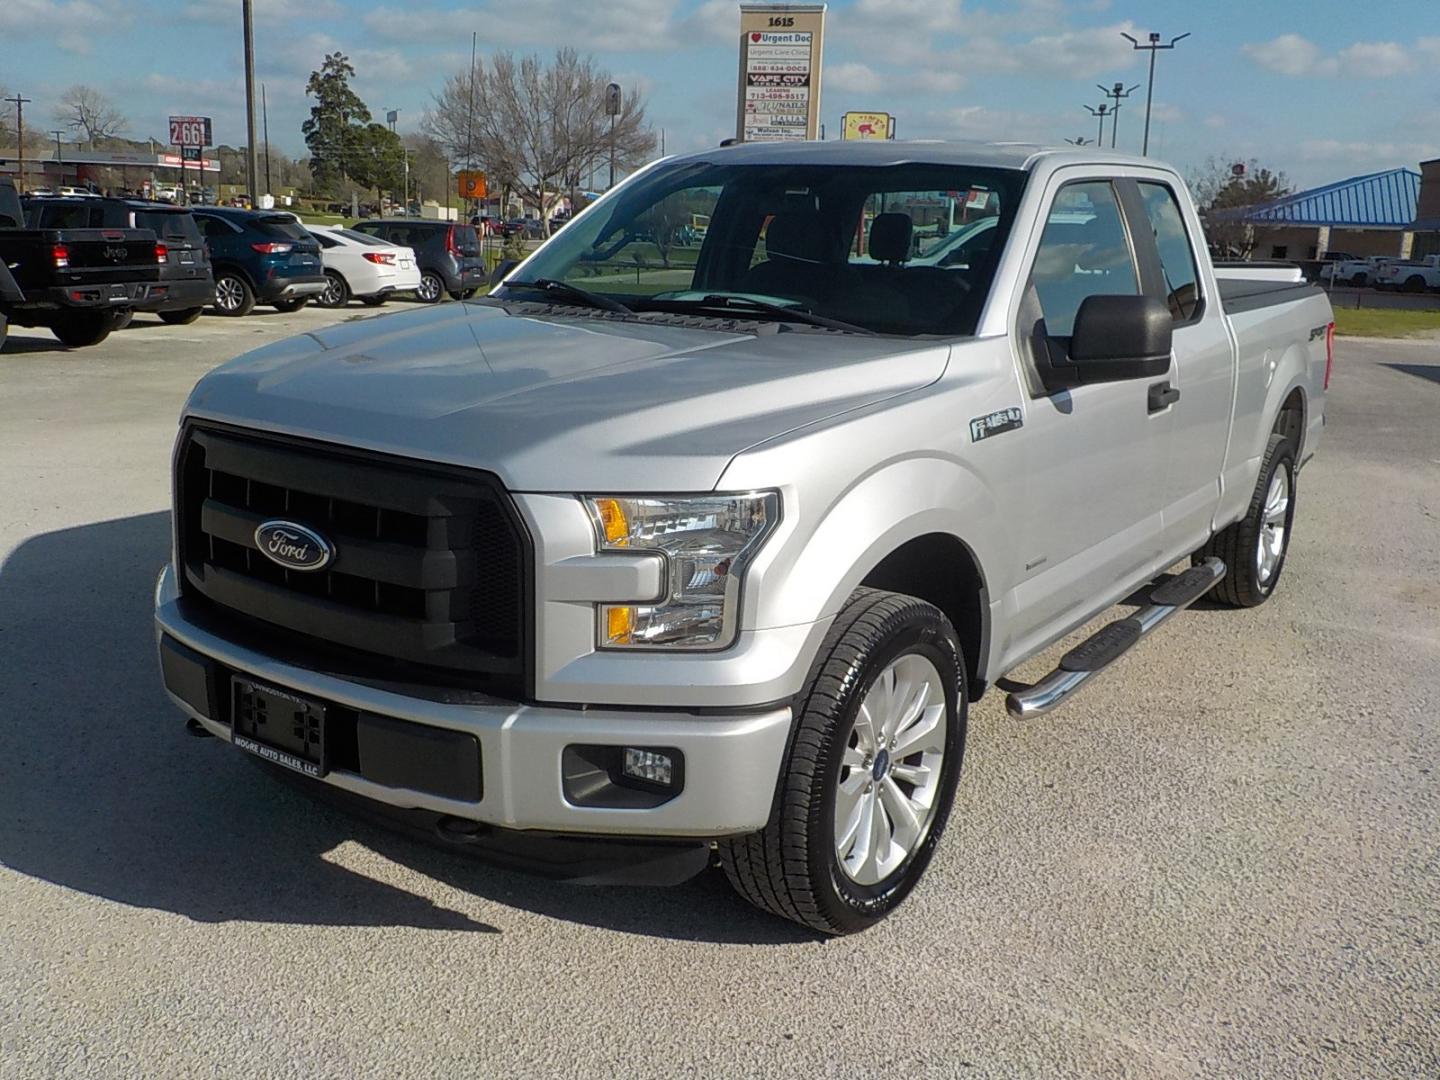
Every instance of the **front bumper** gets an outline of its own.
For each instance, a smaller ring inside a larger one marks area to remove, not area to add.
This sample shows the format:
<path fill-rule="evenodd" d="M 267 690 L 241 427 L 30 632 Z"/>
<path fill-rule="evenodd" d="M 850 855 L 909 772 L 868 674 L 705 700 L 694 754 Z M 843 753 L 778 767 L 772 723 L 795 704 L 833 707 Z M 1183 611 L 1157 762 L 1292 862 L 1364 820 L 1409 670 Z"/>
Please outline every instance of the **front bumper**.
<path fill-rule="evenodd" d="M 475 737 L 480 750 L 480 798 L 471 801 L 374 781 L 360 772 L 338 768 L 316 781 L 395 808 L 424 811 L 503 828 L 607 836 L 704 838 L 749 833 L 764 827 L 769 817 L 790 730 L 791 710 L 786 706 L 713 715 L 674 710 L 552 706 L 508 702 L 460 703 L 398 693 L 283 663 L 217 636 L 186 617 L 172 566 L 164 569 L 156 588 L 157 642 L 171 640 L 215 664 L 210 685 L 167 674 L 167 693 L 213 735 L 230 741 L 232 733 L 219 702 L 233 673 L 362 714 Z M 683 789 L 667 802 L 644 808 L 578 805 L 567 796 L 561 763 L 568 746 L 673 747 L 684 757 Z"/>

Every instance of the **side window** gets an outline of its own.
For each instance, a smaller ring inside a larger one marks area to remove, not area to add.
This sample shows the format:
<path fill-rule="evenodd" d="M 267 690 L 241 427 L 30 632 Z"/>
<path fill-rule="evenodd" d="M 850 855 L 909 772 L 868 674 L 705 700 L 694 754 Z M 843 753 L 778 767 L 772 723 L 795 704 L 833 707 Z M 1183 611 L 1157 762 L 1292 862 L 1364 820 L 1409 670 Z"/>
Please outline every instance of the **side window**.
<path fill-rule="evenodd" d="M 1166 281 L 1167 299 L 1174 322 L 1186 322 L 1197 313 L 1200 299 L 1198 273 L 1192 248 L 1175 195 L 1169 187 L 1159 183 L 1139 182 L 1139 187 L 1150 226 L 1153 231 Z"/>
<path fill-rule="evenodd" d="M 1051 207 L 1031 274 L 1031 285 L 1036 293 L 1049 336 L 1066 338 L 1072 334 L 1075 317 L 1083 301 L 1091 295 L 1138 295 L 1140 291 L 1136 263 L 1113 186 L 1109 181 L 1076 182 L 1060 188 Z"/>
<path fill-rule="evenodd" d="M 313 232 L 309 234 L 325 249 L 332 249 L 339 246 L 340 243 L 327 234 L 319 232 Z"/>
<path fill-rule="evenodd" d="M 207 238 L 221 239 L 230 236 L 233 232 L 228 224 L 219 218 L 205 217 L 201 219 L 204 233 Z"/>

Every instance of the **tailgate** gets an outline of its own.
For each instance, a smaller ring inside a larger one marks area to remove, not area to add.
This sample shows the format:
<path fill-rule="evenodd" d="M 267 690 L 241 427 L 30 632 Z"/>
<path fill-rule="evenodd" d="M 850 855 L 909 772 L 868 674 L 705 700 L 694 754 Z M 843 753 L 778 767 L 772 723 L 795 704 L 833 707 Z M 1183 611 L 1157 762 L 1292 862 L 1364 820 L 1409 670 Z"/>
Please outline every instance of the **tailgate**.
<path fill-rule="evenodd" d="M 155 234 L 149 230 L 129 229 L 54 230 L 52 243 L 63 248 L 68 266 L 61 266 L 55 260 L 55 281 L 61 284 L 94 284 L 137 281 L 154 282 L 159 276 Z"/>

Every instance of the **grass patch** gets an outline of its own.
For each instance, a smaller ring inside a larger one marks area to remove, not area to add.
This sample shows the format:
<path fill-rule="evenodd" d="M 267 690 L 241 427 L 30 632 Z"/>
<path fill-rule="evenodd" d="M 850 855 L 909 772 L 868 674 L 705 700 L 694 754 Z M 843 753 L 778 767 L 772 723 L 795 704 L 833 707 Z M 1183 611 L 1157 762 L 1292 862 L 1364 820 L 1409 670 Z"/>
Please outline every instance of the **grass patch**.
<path fill-rule="evenodd" d="M 1440 335 L 1440 310 L 1420 310 L 1377 308 L 1337 308 L 1334 312 L 1337 335 L 1368 337 L 1408 337 Z"/>

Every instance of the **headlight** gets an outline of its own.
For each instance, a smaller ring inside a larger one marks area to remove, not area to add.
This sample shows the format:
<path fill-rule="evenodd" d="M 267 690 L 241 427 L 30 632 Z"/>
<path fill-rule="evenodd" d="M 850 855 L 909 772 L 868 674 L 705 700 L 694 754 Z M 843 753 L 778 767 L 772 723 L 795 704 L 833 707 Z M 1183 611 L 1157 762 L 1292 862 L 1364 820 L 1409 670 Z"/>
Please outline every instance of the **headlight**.
<path fill-rule="evenodd" d="M 722 649 L 731 644 L 736 637 L 741 580 L 746 566 L 779 519 L 779 499 L 775 492 L 671 498 L 625 497 L 592 497 L 585 500 L 595 527 L 600 550 L 660 553 L 667 557 L 662 597 L 650 605 L 600 605 L 598 633 L 601 648 Z"/>

